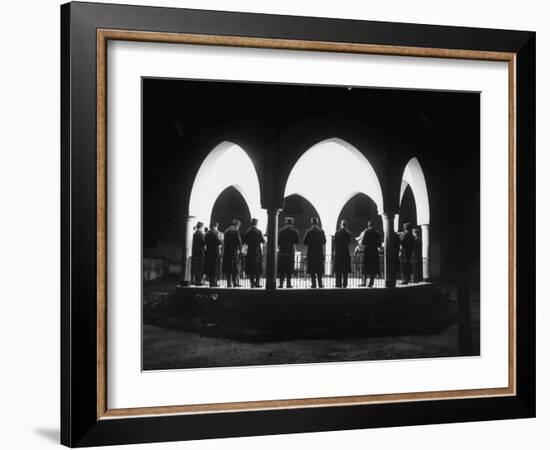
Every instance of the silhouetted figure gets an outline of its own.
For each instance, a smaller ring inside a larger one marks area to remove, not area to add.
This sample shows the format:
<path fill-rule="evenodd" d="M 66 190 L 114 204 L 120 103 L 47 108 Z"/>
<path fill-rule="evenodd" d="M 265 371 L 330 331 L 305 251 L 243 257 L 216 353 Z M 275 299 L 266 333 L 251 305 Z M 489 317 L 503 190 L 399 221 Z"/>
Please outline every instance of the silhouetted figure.
<path fill-rule="evenodd" d="M 379 252 L 379 248 L 381 244 L 381 235 L 375 227 L 372 221 L 368 221 L 366 230 L 364 231 L 361 243 L 364 249 L 362 271 L 363 279 L 362 286 L 365 286 L 367 277 L 369 277 L 369 282 L 368 287 L 373 287 L 376 276 L 380 273 Z"/>
<path fill-rule="evenodd" d="M 307 247 L 307 270 L 311 277 L 312 288 L 316 288 L 318 283 L 319 288 L 323 288 L 322 276 L 324 272 L 324 251 L 323 247 L 326 242 L 325 234 L 319 225 L 318 218 L 314 217 L 311 220 L 311 227 L 306 232 L 303 243 Z"/>
<path fill-rule="evenodd" d="M 204 271 L 205 274 L 208 278 L 210 287 L 215 287 L 219 286 L 218 282 L 219 276 L 219 268 L 221 256 L 220 248 L 223 243 L 222 235 L 218 230 L 218 222 L 211 222 L 209 231 L 205 235 L 205 242 L 206 250 L 205 254 Z"/>
<path fill-rule="evenodd" d="M 224 232 L 224 250 L 222 264 L 222 270 L 225 275 L 227 282 L 227 287 L 240 287 L 237 278 L 238 278 L 240 253 L 242 248 L 242 243 L 239 231 L 241 223 L 238 219 L 234 219 L 231 226 Z"/>
<path fill-rule="evenodd" d="M 200 286 L 204 284 L 202 282 L 205 253 L 205 236 L 203 230 L 204 224 L 199 221 L 196 226 L 196 230 L 193 235 L 192 242 L 191 272 L 191 284 Z"/>
<path fill-rule="evenodd" d="M 333 240 L 334 262 L 334 270 L 336 277 L 336 287 L 342 287 L 347 288 L 348 284 L 348 275 L 351 271 L 351 264 L 349 248 L 352 238 L 351 232 L 347 228 L 347 222 L 343 219 L 340 224 L 340 229 L 335 234 Z"/>
<path fill-rule="evenodd" d="M 285 220 L 285 226 L 281 228 L 278 234 L 278 248 L 279 250 L 277 262 L 277 268 L 279 279 L 279 288 L 282 288 L 286 277 L 286 288 L 292 288 L 292 277 L 294 270 L 294 259 L 295 245 L 299 243 L 299 232 L 294 226 L 294 219 L 288 216 Z"/>
<path fill-rule="evenodd" d="M 411 232 L 411 227 L 410 223 L 406 223 L 402 226 L 404 230 L 400 237 L 400 253 L 401 271 L 403 278 L 402 285 L 406 285 L 409 284 L 411 277 L 412 264 L 411 263 L 412 256 L 414 249 L 415 241 L 413 236 Z"/>
<path fill-rule="evenodd" d="M 389 287 L 395 287 L 395 282 L 397 275 L 399 267 L 400 242 L 400 238 L 397 232 L 392 229 L 390 231 L 389 242 L 390 240 L 389 259 L 389 265 L 388 270 L 390 275 L 386 277 L 387 282 L 386 286 Z M 387 281 L 391 279 L 391 284 Z"/>
<path fill-rule="evenodd" d="M 243 237 L 243 243 L 247 245 L 247 252 L 245 264 L 245 270 L 250 280 L 250 288 L 261 287 L 260 282 L 260 276 L 262 272 L 262 244 L 266 242 L 261 231 L 257 228 L 258 220 L 253 218 L 251 222 L 251 226 L 245 233 Z"/>
<path fill-rule="evenodd" d="M 411 261 L 412 263 L 412 283 L 419 283 L 422 279 L 422 241 L 420 229 L 416 226 L 412 231 L 414 243 Z"/>

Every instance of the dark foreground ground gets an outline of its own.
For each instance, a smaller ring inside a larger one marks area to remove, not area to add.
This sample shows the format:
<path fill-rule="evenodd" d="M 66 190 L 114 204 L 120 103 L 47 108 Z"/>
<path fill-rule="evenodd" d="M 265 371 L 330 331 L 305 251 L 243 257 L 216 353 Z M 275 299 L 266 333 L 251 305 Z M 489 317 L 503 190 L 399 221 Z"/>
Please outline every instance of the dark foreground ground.
<path fill-rule="evenodd" d="M 251 342 L 208 336 L 188 331 L 151 325 L 147 323 L 143 325 L 143 370 L 156 370 L 253 365 L 283 364 L 402 359 L 458 356 L 462 354 L 459 345 L 458 327 L 456 321 L 437 334 L 423 334 L 343 339 L 309 339 L 262 342 Z M 176 283 L 169 281 L 155 281 L 146 283 L 144 291 L 144 302 L 158 302 L 170 295 Z M 479 354 L 479 295 L 472 295 L 471 308 L 471 317 L 473 346 L 471 354 Z M 450 289 L 448 299 L 451 304 L 451 311 L 456 310 L 456 297 Z"/>

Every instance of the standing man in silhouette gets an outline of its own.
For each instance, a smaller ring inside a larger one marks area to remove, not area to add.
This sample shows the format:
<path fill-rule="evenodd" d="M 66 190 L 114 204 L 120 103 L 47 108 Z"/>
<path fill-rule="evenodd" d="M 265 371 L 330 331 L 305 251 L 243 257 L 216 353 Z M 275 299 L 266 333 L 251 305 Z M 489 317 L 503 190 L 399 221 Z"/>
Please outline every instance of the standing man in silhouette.
<path fill-rule="evenodd" d="M 419 283 L 422 279 L 422 241 L 420 228 L 416 227 L 412 231 L 414 242 L 412 256 L 412 283 Z"/>
<path fill-rule="evenodd" d="M 286 277 L 286 288 L 292 288 L 292 277 L 294 270 L 294 259 L 295 245 L 299 243 L 299 232 L 294 226 L 294 219 L 291 217 L 285 217 L 285 226 L 280 229 L 278 235 L 278 252 L 277 268 L 279 279 L 279 288 L 283 288 L 283 284 Z"/>
<path fill-rule="evenodd" d="M 307 265 L 308 271 L 311 277 L 312 284 L 311 288 L 316 288 L 318 283 L 319 288 L 323 288 L 322 276 L 324 272 L 324 246 L 326 242 L 325 234 L 319 225 L 319 221 L 317 217 L 311 217 L 311 227 L 306 232 L 303 243 L 308 247 L 307 252 Z"/>
<path fill-rule="evenodd" d="M 218 287 L 219 267 L 221 255 L 220 248 L 223 243 L 223 237 L 218 230 L 218 222 L 211 222 L 209 231 L 205 235 L 205 243 L 206 249 L 205 254 L 204 273 L 208 278 L 210 287 Z"/>
<path fill-rule="evenodd" d="M 237 280 L 239 268 L 239 258 L 242 247 L 242 243 L 239 231 L 241 223 L 239 219 L 234 219 L 231 226 L 224 232 L 224 250 L 222 264 L 222 269 L 227 281 L 227 287 L 241 287 Z"/>
<path fill-rule="evenodd" d="M 409 284 L 411 277 L 412 266 L 411 262 L 412 256 L 414 250 L 415 240 L 411 232 L 411 224 L 406 222 L 403 226 L 404 230 L 400 237 L 400 252 L 401 270 L 403 278 L 402 285 L 406 285 Z"/>
<path fill-rule="evenodd" d="M 395 283 L 399 269 L 400 240 L 399 234 L 392 229 L 390 231 L 390 252 L 389 265 L 388 269 L 390 273 L 390 277 L 391 283 L 386 283 L 386 287 L 395 287 Z"/>
<path fill-rule="evenodd" d="M 257 228 L 258 220 L 254 217 L 251 221 L 251 226 L 245 233 L 243 237 L 243 241 L 247 246 L 247 252 L 245 264 L 245 270 L 250 280 L 250 288 L 257 288 L 261 287 L 260 282 L 260 277 L 262 270 L 262 244 L 266 243 L 262 232 Z"/>
<path fill-rule="evenodd" d="M 352 240 L 351 232 L 347 229 L 347 220 L 342 220 L 340 223 L 340 229 L 336 231 L 333 239 L 334 261 L 334 270 L 336 277 L 336 287 L 338 288 L 342 287 L 347 289 L 348 283 L 348 275 L 351 270 L 351 265 L 349 247 Z"/>
<path fill-rule="evenodd" d="M 375 277 L 380 273 L 379 250 L 381 243 L 381 235 L 375 227 L 373 222 L 370 219 L 367 224 L 367 228 L 363 233 L 363 237 L 361 243 L 364 249 L 363 262 L 363 279 L 362 286 L 366 286 L 366 281 L 368 275 L 369 281 L 368 287 L 373 287 Z"/>
<path fill-rule="evenodd" d="M 196 226 L 196 229 L 193 235 L 192 244 L 191 273 L 191 284 L 199 286 L 203 285 L 202 281 L 205 252 L 205 236 L 203 230 L 204 223 L 199 221 Z"/>

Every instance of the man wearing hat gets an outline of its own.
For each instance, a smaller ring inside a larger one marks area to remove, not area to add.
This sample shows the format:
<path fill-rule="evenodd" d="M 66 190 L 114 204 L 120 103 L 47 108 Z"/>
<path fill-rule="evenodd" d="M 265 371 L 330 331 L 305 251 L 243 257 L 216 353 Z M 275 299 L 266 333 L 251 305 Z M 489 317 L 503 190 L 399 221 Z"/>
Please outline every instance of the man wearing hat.
<path fill-rule="evenodd" d="M 205 253 L 204 272 L 208 278 L 210 287 L 218 287 L 220 257 L 221 255 L 220 248 L 223 243 L 222 236 L 218 229 L 219 224 L 216 222 L 211 222 L 209 231 L 205 235 L 205 245 L 206 249 Z"/>
<path fill-rule="evenodd" d="M 406 285 L 409 284 L 411 277 L 412 265 L 411 261 L 413 252 L 414 252 L 415 240 L 411 232 L 411 224 L 406 222 L 403 226 L 404 230 L 400 237 L 400 252 L 401 270 L 403 278 L 402 285 Z"/>
<path fill-rule="evenodd" d="M 204 223 L 199 221 L 196 226 L 196 230 L 193 235 L 192 244 L 191 273 L 191 284 L 201 286 L 203 285 L 202 281 L 205 252 L 205 236 L 203 230 Z"/>
<path fill-rule="evenodd" d="M 291 217 L 285 217 L 285 226 L 281 228 L 278 234 L 278 248 L 279 250 L 277 264 L 277 268 L 279 279 L 279 288 L 282 288 L 286 277 L 286 288 L 292 288 L 292 281 L 291 281 L 294 269 L 294 259 L 295 245 L 299 243 L 299 232 L 294 226 L 294 219 Z"/>
<path fill-rule="evenodd" d="M 413 239 L 414 237 L 414 243 L 411 262 L 412 262 L 412 283 L 419 283 L 422 279 L 422 243 L 421 232 L 420 228 L 416 227 L 412 229 Z"/>
<path fill-rule="evenodd" d="M 373 221 L 369 220 L 367 224 L 367 229 L 363 232 L 363 236 L 361 243 L 364 249 L 362 271 L 363 279 L 362 286 L 365 286 L 367 277 L 369 277 L 369 282 L 368 287 L 373 287 L 375 278 L 380 272 L 379 249 L 381 245 L 381 235 L 375 227 Z"/>
<path fill-rule="evenodd" d="M 262 244 L 265 243 L 265 239 L 261 231 L 257 228 L 258 220 L 254 218 L 251 221 L 251 226 L 245 233 L 243 237 L 243 241 L 247 246 L 247 253 L 245 263 L 245 270 L 250 280 L 250 288 L 256 288 L 261 287 L 260 282 L 260 277 L 262 270 Z"/>
<path fill-rule="evenodd" d="M 323 288 L 322 276 L 324 272 L 324 246 L 326 243 L 326 239 L 324 231 L 320 228 L 318 217 L 311 217 L 311 227 L 306 232 L 303 243 L 308 247 L 307 254 L 307 264 L 308 272 L 311 276 L 312 288 L 316 288 L 318 283 L 319 288 Z"/>
<path fill-rule="evenodd" d="M 333 241 L 334 261 L 334 272 L 336 276 L 336 287 L 338 288 L 342 287 L 347 289 L 348 281 L 348 275 L 351 271 L 350 251 L 349 247 L 352 241 L 352 237 L 351 233 L 348 229 L 346 220 L 342 220 L 340 223 L 340 228 L 334 235 Z"/>
<path fill-rule="evenodd" d="M 239 219 L 234 219 L 231 226 L 224 232 L 224 250 L 222 264 L 222 270 L 225 275 L 227 282 L 227 287 L 241 287 L 238 283 L 239 262 L 240 254 L 242 247 L 242 243 L 239 231 L 241 223 Z"/>

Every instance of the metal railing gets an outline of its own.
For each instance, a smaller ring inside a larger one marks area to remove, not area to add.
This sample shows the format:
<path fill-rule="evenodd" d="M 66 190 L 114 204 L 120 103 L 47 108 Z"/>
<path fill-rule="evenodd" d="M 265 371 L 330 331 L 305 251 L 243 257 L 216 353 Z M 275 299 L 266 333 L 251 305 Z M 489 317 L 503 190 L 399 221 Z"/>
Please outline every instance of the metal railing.
<path fill-rule="evenodd" d="M 307 256 L 296 252 L 294 262 L 294 272 L 292 278 L 292 288 L 311 288 L 311 279 L 310 275 L 307 271 Z M 350 255 L 351 271 L 348 275 L 348 288 L 358 288 L 362 287 L 363 281 L 363 254 L 354 254 Z M 322 277 L 324 287 L 328 288 L 332 288 L 336 287 L 336 278 L 333 268 L 333 263 L 330 257 L 325 257 L 324 270 Z M 246 255 L 239 255 L 239 259 L 237 263 L 238 271 L 237 281 L 240 286 L 246 288 L 250 288 L 250 281 L 244 269 Z M 374 287 L 384 287 L 384 257 L 383 252 L 379 254 L 379 274 L 374 283 Z M 227 287 L 227 282 L 225 276 L 222 271 L 222 257 L 218 264 L 217 275 L 219 287 L 223 288 Z M 266 255 L 262 255 L 262 271 L 260 277 L 260 285 L 265 288 L 265 277 Z M 186 266 L 186 279 L 191 280 L 191 257 L 189 257 Z M 205 287 L 209 285 L 207 276 L 203 276 L 202 281 Z M 284 289 L 286 289 L 286 281 L 285 279 Z M 367 285 L 369 280 L 367 277 Z"/>

